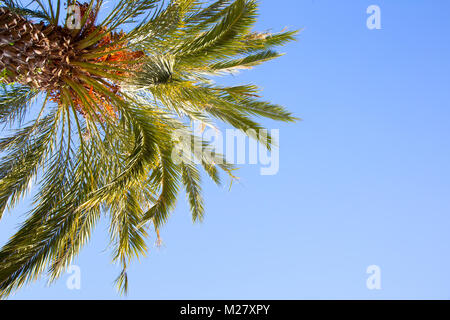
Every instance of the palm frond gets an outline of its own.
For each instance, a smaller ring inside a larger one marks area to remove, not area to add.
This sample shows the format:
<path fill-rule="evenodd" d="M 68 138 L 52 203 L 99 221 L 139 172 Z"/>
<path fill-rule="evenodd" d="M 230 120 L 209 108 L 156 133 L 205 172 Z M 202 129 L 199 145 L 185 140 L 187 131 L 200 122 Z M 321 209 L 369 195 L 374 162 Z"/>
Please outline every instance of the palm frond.
<path fill-rule="evenodd" d="M 27 87 L 21 86 L 13 86 L 9 88 L 5 86 L 0 93 L 0 124 L 11 123 L 15 121 L 21 122 L 25 119 L 26 112 L 32 103 L 34 98 L 36 98 L 39 93 L 38 91 Z"/>
<path fill-rule="evenodd" d="M 201 194 L 201 183 L 200 174 L 197 168 L 191 164 L 182 163 L 182 177 L 186 192 L 187 193 L 192 214 L 192 218 L 194 222 L 203 220 L 204 210 L 203 204 L 203 200 Z"/>

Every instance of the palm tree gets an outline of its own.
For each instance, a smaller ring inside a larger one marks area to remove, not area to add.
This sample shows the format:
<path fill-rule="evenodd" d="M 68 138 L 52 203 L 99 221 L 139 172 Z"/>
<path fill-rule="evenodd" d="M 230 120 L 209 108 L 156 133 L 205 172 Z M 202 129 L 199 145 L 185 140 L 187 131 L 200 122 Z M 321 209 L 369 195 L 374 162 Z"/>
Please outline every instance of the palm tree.
<path fill-rule="evenodd" d="M 295 117 L 280 106 L 259 100 L 257 87 L 253 85 L 219 86 L 212 81 L 212 77 L 247 69 L 280 56 L 273 48 L 294 39 L 296 31 L 275 33 L 250 31 L 257 18 L 257 3 L 253 0 L 218 0 L 209 3 L 199 0 L 172 0 L 167 5 L 158 0 L 119 0 L 111 10 L 103 9 L 103 0 L 91 0 L 87 3 L 70 2 L 67 8 L 59 1 L 33 0 L 35 7 L 23 5 L 16 0 L 0 0 L 0 123 L 14 128 L 12 134 L 0 139 L 0 217 L 6 209 L 14 207 L 27 193 L 31 184 L 38 180 L 32 208 L 18 231 L 0 250 L 0 297 L 4 297 L 48 270 L 50 283 L 58 278 L 88 240 L 95 225 L 103 213 L 110 219 L 110 232 L 113 261 L 122 265 L 122 271 L 115 281 L 120 291 L 127 291 L 127 267 L 132 260 L 147 252 L 146 240 L 151 226 L 159 238 L 158 230 L 166 221 L 175 204 L 180 187 L 185 188 L 194 221 L 202 220 L 204 212 L 200 181 L 201 168 L 219 185 L 219 171 L 223 171 L 234 180 L 233 166 L 190 129 L 193 120 L 212 127 L 215 119 L 246 132 L 263 129 L 251 116 L 258 116 L 283 121 L 296 121 Z M 270 148 L 271 138 L 258 134 L 252 136 Z M 191 151 L 194 144 L 200 145 L 200 152 Z M 178 139 L 180 131 L 188 139 Z M 43 104 L 36 109 L 37 101 Z"/>

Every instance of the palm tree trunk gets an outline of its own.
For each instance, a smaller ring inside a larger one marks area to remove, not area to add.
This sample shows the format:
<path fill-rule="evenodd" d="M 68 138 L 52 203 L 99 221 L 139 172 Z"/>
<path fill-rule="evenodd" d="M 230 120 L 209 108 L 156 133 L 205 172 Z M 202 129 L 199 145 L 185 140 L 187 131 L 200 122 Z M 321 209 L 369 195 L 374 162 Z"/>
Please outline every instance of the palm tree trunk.
<path fill-rule="evenodd" d="M 47 88 L 57 86 L 59 78 L 63 72 L 67 74 L 70 56 L 74 55 L 73 51 L 70 45 L 71 41 L 70 36 L 64 34 L 62 28 L 49 25 L 46 26 L 42 23 L 34 24 L 23 17 L 5 8 L 0 8 L 0 68 L 8 83 L 15 82 L 19 83 L 43 90 Z"/>

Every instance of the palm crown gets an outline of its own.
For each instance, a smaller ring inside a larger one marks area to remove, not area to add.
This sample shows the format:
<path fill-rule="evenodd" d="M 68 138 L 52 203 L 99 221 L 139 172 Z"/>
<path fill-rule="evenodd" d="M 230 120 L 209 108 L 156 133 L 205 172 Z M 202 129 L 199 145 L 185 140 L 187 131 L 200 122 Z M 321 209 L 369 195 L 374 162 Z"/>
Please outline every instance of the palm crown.
<path fill-rule="evenodd" d="M 174 0 L 164 5 L 158 0 L 119 0 L 113 8 L 103 15 L 102 0 L 92 0 L 87 3 L 69 2 L 69 11 L 58 1 L 35 0 L 36 10 L 22 7 L 16 0 L 2 0 L 0 11 L 0 69 L 1 73 L 0 120 L 2 124 L 15 124 L 16 131 L 0 140 L 0 215 L 26 195 L 30 182 L 39 179 L 38 191 L 26 221 L 0 251 L 0 297 L 6 297 L 14 290 L 39 276 L 48 268 L 50 282 L 57 279 L 88 240 L 92 230 L 102 213 L 110 218 L 110 235 L 114 261 L 122 264 L 122 271 L 116 280 L 119 290 L 127 290 L 127 267 L 131 260 L 145 253 L 148 228 L 152 224 L 156 233 L 174 207 L 180 187 L 185 188 L 194 221 L 202 219 L 204 211 L 201 193 L 199 166 L 216 182 L 220 184 L 219 171 L 223 171 L 233 179 L 232 166 L 208 144 L 190 130 L 190 122 L 194 120 L 214 127 L 214 120 L 219 120 L 245 132 L 258 132 L 262 127 L 251 118 L 257 116 L 283 121 L 295 121 L 294 117 L 282 107 L 260 100 L 256 85 L 218 86 L 210 78 L 252 67 L 281 55 L 271 49 L 294 39 L 296 32 L 260 33 L 251 31 L 257 15 L 257 2 L 252 0 L 220 0 L 210 3 L 197 0 Z M 35 118 L 25 123 L 27 110 L 36 105 L 35 101 L 43 101 Z M 252 136 L 270 148 L 271 138 L 257 134 Z M 177 139 L 175 133 L 180 133 L 189 139 Z M 79 14 L 79 21 L 72 21 L 74 12 Z M 201 146 L 200 152 L 195 152 L 194 143 Z M 173 161 L 175 153 L 183 161 Z"/>

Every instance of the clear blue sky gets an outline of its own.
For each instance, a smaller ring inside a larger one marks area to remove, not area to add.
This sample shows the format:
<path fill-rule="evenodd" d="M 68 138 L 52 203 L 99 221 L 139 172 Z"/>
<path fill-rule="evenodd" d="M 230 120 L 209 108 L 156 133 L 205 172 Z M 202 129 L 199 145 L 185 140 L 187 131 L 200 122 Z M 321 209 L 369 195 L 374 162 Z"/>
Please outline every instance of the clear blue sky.
<path fill-rule="evenodd" d="M 369 0 L 262 0 L 258 29 L 305 28 L 298 41 L 283 49 L 288 55 L 244 74 L 233 80 L 240 83 L 253 82 L 263 86 L 266 99 L 285 105 L 304 120 L 296 124 L 283 125 L 267 121 L 266 126 L 281 129 L 280 172 L 274 176 L 260 176 L 258 166 L 243 166 L 239 173 L 242 183 L 234 185 L 230 192 L 205 180 L 204 188 L 208 215 L 203 224 L 193 226 L 184 197 L 180 198 L 177 210 L 161 232 L 165 246 L 159 249 L 153 247 L 147 258 L 132 266 L 129 273 L 130 299 L 296 299 L 315 298 L 343 299 L 352 298 L 367 299 L 450 298 L 450 41 L 450 2 L 446 0 Z M 41 281 L 19 291 L 13 298 L 32 299 L 118 299 L 112 284 L 120 269 L 110 264 L 106 224 L 102 223 L 97 228 L 92 241 L 75 262 L 81 269 L 81 290 L 68 290 L 66 286 L 67 274 L 51 288 Z M 22 218 L 28 204 L 23 204 L 0 222 L 0 243 L 4 243 Z M 366 287 L 366 267 L 377 264 L 381 269 L 381 290 L 370 291 Z M 368 30 L 366 8 L 373 3 L 381 7 L 382 30 Z"/>

